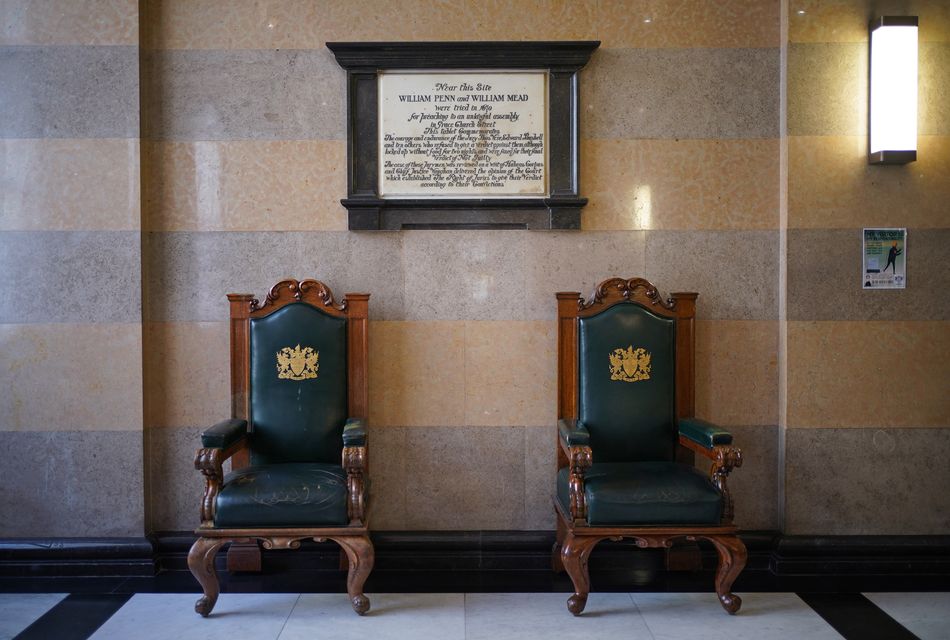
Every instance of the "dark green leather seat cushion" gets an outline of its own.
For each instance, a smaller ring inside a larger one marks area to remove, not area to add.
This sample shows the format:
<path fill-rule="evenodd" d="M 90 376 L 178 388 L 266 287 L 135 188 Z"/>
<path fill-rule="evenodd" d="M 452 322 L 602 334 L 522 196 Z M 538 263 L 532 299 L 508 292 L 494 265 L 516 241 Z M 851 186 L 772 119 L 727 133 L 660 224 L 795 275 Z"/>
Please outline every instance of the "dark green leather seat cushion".
<path fill-rule="evenodd" d="M 249 440 L 252 464 L 296 462 L 319 462 L 339 464 L 343 447 L 342 434 L 347 411 L 346 321 L 326 314 L 308 304 L 295 302 L 269 315 L 250 320 L 250 419 L 252 429 Z M 285 348 L 294 349 L 299 345 L 302 351 L 309 347 L 319 355 L 316 377 L 298 380 L 279 377 L 277 354 Z"/>
<path fill-rule="evenodd" d="M 578 328 L 578 417 L 588 429 L 594 462 L 672 461 L 674 457 L 674 449 L 678 436 L 675 425 L 675 320 L 658 316 L 636 303 L 619 303 L 594 316 L 579 319 Z M 645 349 L 650 355 L 649 378 L 630 382 L 612 379 L 610 355 L 617 349 L 626 349 Z"/>
<path fill-rule="evenodd" d="M 346 504 L 347 493 L 345 472 L 340 465 L 313 463 L 287 463 L 245 467 L 227 475 L 222 489 L 217 498 L 214 522 L 216 527 L 284 527 L 326 525 L 344 525 L 348 524 Z"/>
<path fill-rule="evenodd" d="M 631 525 L 720 524 L 722 496 L 708 477 L 692 467 L 673 462 L 636 462 L 632 463 L 594 463 L 585 475 L 585 493 L 588 509 L 588 524 L 593 525 Z M 561 468 L 557 481 L 558 498 L 565 512 L 569 513 L 568 468 Z"/>

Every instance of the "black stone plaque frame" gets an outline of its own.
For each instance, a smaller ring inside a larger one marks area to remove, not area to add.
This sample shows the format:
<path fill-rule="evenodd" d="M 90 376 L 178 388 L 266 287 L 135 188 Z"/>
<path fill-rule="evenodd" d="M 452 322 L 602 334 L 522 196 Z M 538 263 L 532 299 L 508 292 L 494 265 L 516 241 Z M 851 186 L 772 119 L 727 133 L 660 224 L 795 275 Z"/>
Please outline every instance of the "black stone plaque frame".
<path fill-rule="evenodd" d="M 599 41 L 481 42 L 328 42 L 327 46 L 347 73 L 347 197 L 340 201 L 348 211 L 349 230 L 381 230 L 462 228 L 579 229 L 581 209 L 588 201 L 579 194 L 578 73 L 599 45 Z M 430 198 L 381 198 L 379 194 L 378 129 L 378 73 L 384 70 L 433 70 L 546 70 L 548 74 L 548 197 Z"/>

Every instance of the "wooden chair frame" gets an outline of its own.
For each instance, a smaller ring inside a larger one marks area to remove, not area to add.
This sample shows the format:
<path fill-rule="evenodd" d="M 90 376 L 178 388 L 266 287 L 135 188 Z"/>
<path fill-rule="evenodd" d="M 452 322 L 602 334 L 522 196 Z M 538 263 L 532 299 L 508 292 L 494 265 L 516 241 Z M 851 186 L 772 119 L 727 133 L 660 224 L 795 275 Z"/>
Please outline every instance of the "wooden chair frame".
<path fill-rule="evenodd" d="M 201 448 L 196 453 L 195 468 L 203 474 L 206 486 L 201 507 L 201 525 L 196 531 L 198 538 L 188 554 L 188 567 L 202 586 L 203 596 L 196 602 L 195 611 L 205 617 L 210 613 L 219 595 L 219 584 L 214 565 L 214 558 L 220 547 L 229 542 L 237 544 L 262 542 L 265 549 L 297 549 L 302 540 L 309 538 L 319 542 L 331 540 L 339 544 L 345 554 L 348 567 L 347 590 L 354 610 L 361 615 L 369 610 L 370 603 L 361 590 L 374 565 L 374 549 L 369 537 L 365 490 L 368 471 L 367 446 L 343 446 L 342 465 L 347 475 L 349 524 L 337 527 L 278 528 L 214 528 L 215 501 L 224 481 L 223 463 L 231 458 L 233 470 L 248 466 L 250 461 L 247 437 L 225 449 Z M 273 285 L 262 305 L 252 294 L 227 294 L 230 305 L 231 383 L 231 418 L 248 420 L 250 376 L 249 346 L 250 320 L 268 315 L 292 303 L 306 302 L 334 317 L 345 318 L 347 322 L 348 415 L 366 421 L 368 413 L 367 370 L 368 346 L 368 293 L 347 293 L 339 305 L 335 303 L 332 292 L 324 283 L 314 280 L 297 281 L 290 278 Z M 253 431 L 253 424 L 248 421 L 248 433 Z"/>
<path fill-rule="evenodd" d="M 676 456 L 678 461 L 693 464 L 693 451 L 711 459 L 711 479 L 723 494 L 722 516 L 720 525 L 636 526 L 588 526 L 584 489 L 584 476 L 594 460 L 589 446 L 569 445 L 558 434 L 557 469 L 569 467 L 570 513 L 554 498 L 557 521 L 556 541 L 552 551 L 552 566 L 555 571 L 568 571 L 576 591 L 568 600 L 568 610 L 578 616 L 585 608 L 590 588 L 588 560 L 593 548 L 604 539 L 632 538 L 640 548 L 656 547 L 668 548 L 677 540 L 694 541 L 705 538 L 715 546 L 720 558 L 714 586 L 720 601 L 726 612 L 735 613 L 741 607 L 741 599 L 730 591 L 733 582 L 745 566 L 748 554 L 733 522 L 733 506 L 727 483 L 728 474 L 742 463 L 741 450 L 732 446 L 704 447 L 680 435 Z M 578 319 L 595 315 L 616 304 L 634 301 L 660 316 L 676 319 L 675 407 L 677 420 L 694 416 L 695 339 L 695 303 L 698 293 L 672 293 L 670 299 L 662 300 L 655 286 L 644 279 L 611 278 L 600 283 L 586 301 L 578 292 L 557 292 L 558 308 L 558 418 L 571 420 L 578 417 Z"/>

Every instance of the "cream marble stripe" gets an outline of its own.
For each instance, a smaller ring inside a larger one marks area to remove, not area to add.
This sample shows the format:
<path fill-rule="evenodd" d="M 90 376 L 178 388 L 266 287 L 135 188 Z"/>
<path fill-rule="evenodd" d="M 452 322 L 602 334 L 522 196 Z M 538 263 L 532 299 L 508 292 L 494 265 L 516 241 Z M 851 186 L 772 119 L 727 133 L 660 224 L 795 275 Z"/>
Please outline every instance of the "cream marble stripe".
<path fill-rule="evenodd" d="M 779 140 L 775 139 L 689 139 L 591 140 L 581 142 L 581 192 L 589 201 L 582 214 L 583 230 L 679 229 L 688 230 L 713 229 L 778 229 Z"/>
<path fill-rule="evenodd" d="M 915 15 L 919 17 L 919 38 L 921 42 L 950 42 L 950 5 L 943 0 L 889 0 L 874 2 L 870 0 L 793 0 L 788 3 L 789 15 L 789 41 L 796 43 L 843 42 L 868 42 L 868 23 L 871 16 L 892 15 Z"/>
<path fill-rule="evenodd" d="M 166 142 L 145 142 L 145 167 L 148 177 L 145 188 L 146 226 L 151 231 L 304 231 L 343 230 L 347 228 L 346 211 L 339 202 L 346 193 L 346 144 L 341 141 L 247 141 Z"/>
<path fill-rule="evenodd" d="M 149 47 L 175 49 L 316 49 L 333 40 L 374 41 L 463 40 L 548 40 L 599 39 L 605 47 L 671 48 L 682 47 L 758 47 L 779 45 L 779 4 L 765 0 L 732 0 L 726 3 L 703 0 L 676 0 L 660 3 L 650 0 L 576 2 L 571 0 L 486 0 L 475 2 L 464 0 L 394 0 L 382 3 L 371 0 L 300 2 L 292 0 L 273 0 L 265 4 L 242 2 L 219 3 L 214 0 L 165 1 L 157 4 L 146 17 L 151 26 L 144 36 Z"/>
<path fill-rule="evenodd" d="M 788 136 L 789 171 L 788 224 L 790 228 L 838 228 L 885 227 L 950 228 L 950 148 L 950 136 L 918 136 L 918 161 L 899 167 L 883 167 L 867 164 L 867 136 Z"/>
<path fill-rule="evenodd" d="M 65 231 L 122 230 L 138 230 L 140 226 L 140 180 L 139 141 L 135 139 L 69 139 L 41 138 L 0 140 L 0 230 L 61 230 Z"/>
<path fill-rule="evenodd" d="M 945 427 L 950 415 L 950 396 L 947 392 L 947 382 L 950 378 L 950 321 L 904 321 L 788 322 L 788 425 L 793 428 L 816 428 Z"/>
<path fill-rule="evenodd" d="M 556 419 L 556 325 L 554 321 L 499 321 L 372 321 L 370 325 L 370 422 L 375 426 L 552 426 Z M 146 422 L 150 427 L 173 428 L 208 426 L 229 416 L 228 349 L 227 322 L 147 323 L 145 331 Z M 777 419 L 776 321 L 699 321 L 697 329 L 697 415 L 725 425 L 774 424 Z"/>
<path fill-rule="evenodd" d="M 117 431 L 140 430 L 143 424 L 142 405 L 142 329 L 140 324 L 0 324 L 0 389 L 0 431 Z"/>
<path fill-rule="evenodd" d="M 135 0 L 3 0 L 0 4 L 0 45 L 138 45 L 139 29 L 139 1 Z"/>

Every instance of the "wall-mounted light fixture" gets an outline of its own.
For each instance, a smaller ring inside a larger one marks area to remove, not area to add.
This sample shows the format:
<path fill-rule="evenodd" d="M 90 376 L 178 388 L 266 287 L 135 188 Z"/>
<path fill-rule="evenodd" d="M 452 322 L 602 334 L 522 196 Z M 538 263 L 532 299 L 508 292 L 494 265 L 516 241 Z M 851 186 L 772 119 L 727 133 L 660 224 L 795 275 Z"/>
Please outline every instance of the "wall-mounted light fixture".
<path fill-rule="evenodd" d="M 918 18 L 914 16 L 885 16 L 873 20 L 870 25 L 869 151 L 869 164 L 905 164 L 916 160 L 917 137 L 918 55 Z"/>

